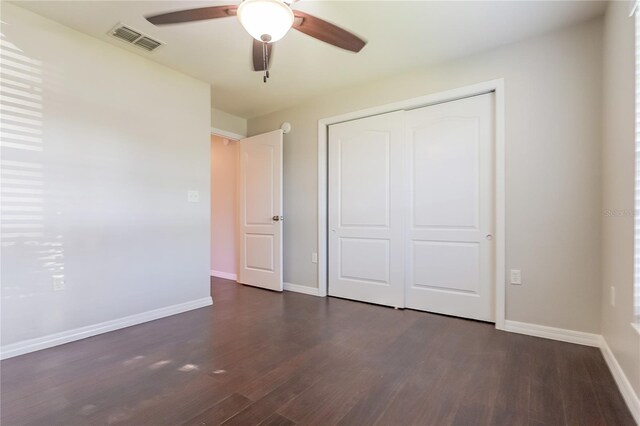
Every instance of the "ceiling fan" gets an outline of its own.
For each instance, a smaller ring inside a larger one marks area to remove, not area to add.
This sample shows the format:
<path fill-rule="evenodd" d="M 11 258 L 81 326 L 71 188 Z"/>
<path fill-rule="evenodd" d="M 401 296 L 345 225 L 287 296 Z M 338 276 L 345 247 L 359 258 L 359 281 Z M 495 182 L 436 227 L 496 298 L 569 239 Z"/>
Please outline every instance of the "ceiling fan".
<path fill-rule="evenodd" d="M 149 22 L 155 25 L 161 25 L 181 23 L 237 16 L 242 26 L 253 38 L 253 65 L 254 71 L 264 71 L 263 81 L 266 83 L 269 76 L 270 61 L 273 49 L 273 44 L 285 36 L 289 29 L 293 28 L 312 37 L 337 47 L 357 53 L 366 45 L 366 41 L 339 27 L 307 13 L 292 9 L 290 4 L 282 0 L 244 0 L 238 5 L 231 5 L 197 8 L 167 13 L 145 17 Z"/>

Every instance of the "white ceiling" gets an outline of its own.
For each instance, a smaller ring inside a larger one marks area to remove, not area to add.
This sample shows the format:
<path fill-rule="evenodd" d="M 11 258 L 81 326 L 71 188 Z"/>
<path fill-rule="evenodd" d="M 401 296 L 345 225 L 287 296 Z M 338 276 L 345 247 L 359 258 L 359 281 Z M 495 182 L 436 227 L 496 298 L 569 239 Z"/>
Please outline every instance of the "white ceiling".
<path fill-rule="evenodd" d="M 304 0 L 294 4 L 294 8 L 313 14 L 352 31 L 369 42 L 358 55 L 344 51 L 292 30 L 275 47 L 270 78 L 267 84 L 262 83 L 262 74 L 251 69 L 251 38 L 234 17 L 222 19 L 161 27 L 156 27 L 146 21 L 142 16 L 195 7 L 239 3 L 204 1 L 18 1 L 18 5 L 73 28 L 161 63 L 212 84 L 212 106 L 234 114 L 248 118 L 291 106 L 317 94 L 366 81 L 373 81 L 395 73 L 450 60 L 599 16 L 604 12 L 606 1 L 482 1 L 460 2 L 398 1 L 314 1 Z M 108 36 L 107 32 L 118 22 L 125 23 L 163 41 L 167 44 L 151 54 L 130 46 Z"/>

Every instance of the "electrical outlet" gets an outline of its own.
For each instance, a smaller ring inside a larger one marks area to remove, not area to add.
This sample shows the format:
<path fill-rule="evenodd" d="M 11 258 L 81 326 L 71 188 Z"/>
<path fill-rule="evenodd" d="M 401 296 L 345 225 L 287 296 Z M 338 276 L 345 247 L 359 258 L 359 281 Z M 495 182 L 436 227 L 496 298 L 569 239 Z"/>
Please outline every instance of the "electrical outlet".
<path fill-rule="evenodd" d="M 188 192 L 187 196 L 188 202 L 192 202 L 196 203 L 200 201 L 200 196 L 199 191 L 195 190 L 188 190 Z"/>
<path fill-rule="evenodd" d="M 318 263 L 318 257 L 317 253 L 313 252 L 315 253 L 312 253 L 311 258 L 312 263 Z"/>
<path fill-rule="evenodd" d="M 64 277 L 62 276 L 53 276 L 53 290 L 56 291 L 61 291 L 65 290 L 66 286 L 65 284 Z"/>
<path fill-rule="evenodd" d="M 511 270 L 510 271 L 510 283 L 516 285 L 521 285 L 522 283 L 521 276 L 521 272 L 522 271 L 513 269 Z"/>
<path fill-rule="evenodd" d="M 610 288 L 610 305 L 613 307 L 615 307 L 616 303 L 616 297 L 615 288 L 616 287 L 612 286 Z"/>

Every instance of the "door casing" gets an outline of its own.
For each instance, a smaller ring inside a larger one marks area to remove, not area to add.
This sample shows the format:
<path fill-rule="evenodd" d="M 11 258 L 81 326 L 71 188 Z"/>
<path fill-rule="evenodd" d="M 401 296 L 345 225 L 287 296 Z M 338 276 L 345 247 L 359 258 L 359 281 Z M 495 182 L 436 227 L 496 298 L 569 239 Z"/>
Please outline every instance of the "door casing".
<path fill-rule="evenodd" d="M 495 229 L 494 233 L 495 247 L 494 264 L 495 270 L 495 328 L 505 330 L 506 255 L 505 216 L 505 141 L 504 98 L 504 79 L 501 78 L 389 104 L 322 119 L 318 123 L 318 262 L 319 296 L 326 296 L 328 288 L 328 251 L 327 241 L 328 199 L 327 195 L 328 185 L 328 125 L 401 110 L 409 110 L 493 92 L 495 97 L 495 189 Z"/>

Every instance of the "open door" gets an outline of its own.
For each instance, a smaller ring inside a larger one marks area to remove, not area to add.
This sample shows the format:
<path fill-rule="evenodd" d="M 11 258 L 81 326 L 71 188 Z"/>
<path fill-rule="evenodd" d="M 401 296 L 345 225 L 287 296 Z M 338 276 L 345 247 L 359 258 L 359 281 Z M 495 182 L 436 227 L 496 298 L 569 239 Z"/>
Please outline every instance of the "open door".
<path fill-rule="evenodd" d="M 279 291 L 283 290 L 282 225 L 282 177 L 283 173 L 282 164 L 283 134 L 282 129 L 240 140 L 239 202 L 240 220 L 239 232 L 240 252 L 238 282 L 267 289 Z"/>

